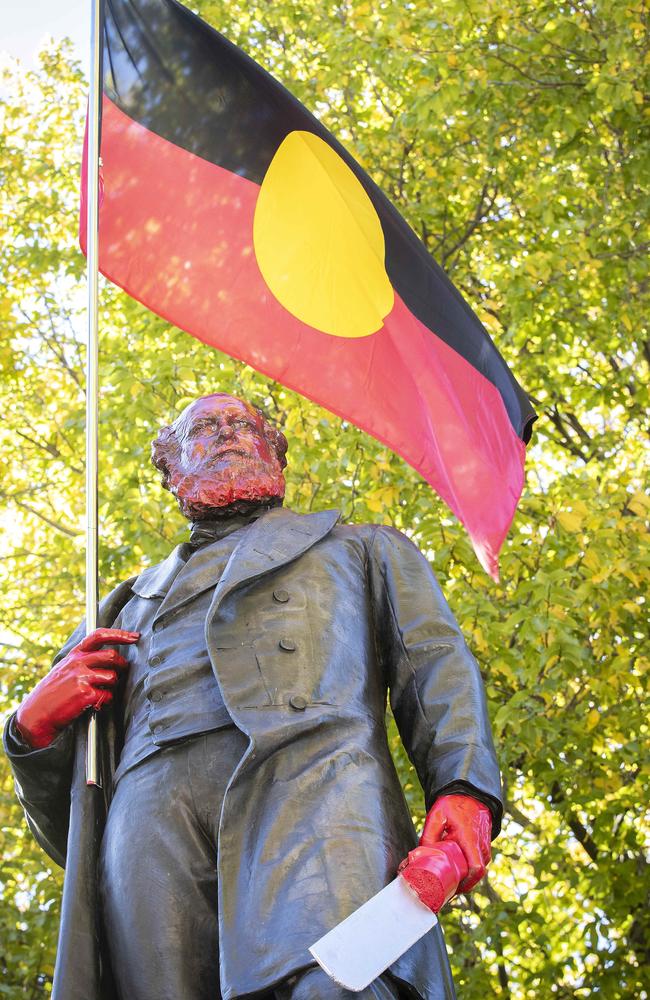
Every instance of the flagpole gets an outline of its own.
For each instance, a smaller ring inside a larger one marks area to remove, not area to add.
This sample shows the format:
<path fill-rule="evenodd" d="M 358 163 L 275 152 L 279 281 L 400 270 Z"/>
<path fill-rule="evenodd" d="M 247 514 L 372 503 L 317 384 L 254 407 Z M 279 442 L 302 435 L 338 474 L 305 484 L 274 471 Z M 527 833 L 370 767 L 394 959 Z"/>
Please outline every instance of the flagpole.
<path fill-rule="evenodd" d="M 87 211 L 87 342 L 86 365 L 86 633 L 90 634 L 97 626 L 98 580 L 98 398 L 99 390 L 98 367 L 98 204 L 100 104 L 102 90 L 100 77 L 101 63 L 100 34 L 101 28 L 101 0 L 90 0 L 91 7 L 90 28 L 90 78 L 88 108 L 86 197 Z M 86 784 L 101 787 L 98 746 L 97 713 L 91 710 L 88 721 L 86 764 Z"/>

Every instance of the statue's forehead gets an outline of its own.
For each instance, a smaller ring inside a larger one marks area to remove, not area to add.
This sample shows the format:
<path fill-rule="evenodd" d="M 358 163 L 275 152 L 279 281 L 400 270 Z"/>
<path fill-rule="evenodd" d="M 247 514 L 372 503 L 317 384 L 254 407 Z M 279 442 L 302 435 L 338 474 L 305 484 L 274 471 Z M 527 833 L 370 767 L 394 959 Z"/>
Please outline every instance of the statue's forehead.
<path fill-rule="evenodd" d="M 176 425 L 184 425 L 206 417 L 217 415 L 225 415 L 229 413 L 245 413 L 251 416 L 258 417 L 257 412 L 251 405 L 240 399 L 227 395 L 216 395 L 201 398 L 191 403 L 179 416 L 176 421 Z"/>

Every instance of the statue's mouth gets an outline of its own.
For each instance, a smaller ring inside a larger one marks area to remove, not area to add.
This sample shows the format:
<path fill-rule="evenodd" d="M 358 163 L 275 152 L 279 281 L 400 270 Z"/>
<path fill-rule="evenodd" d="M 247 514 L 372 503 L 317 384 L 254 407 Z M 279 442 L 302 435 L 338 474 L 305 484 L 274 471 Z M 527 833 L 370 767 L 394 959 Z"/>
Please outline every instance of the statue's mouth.
<path fill-rule="evenodd" d="M 209 463 L 218 461 L 227 455 L 238 455 L 244 457 L 249 456 L 249 452 L 244 449 L 233 446 L 228 446 L 215 451 L 209 462 Z"/>

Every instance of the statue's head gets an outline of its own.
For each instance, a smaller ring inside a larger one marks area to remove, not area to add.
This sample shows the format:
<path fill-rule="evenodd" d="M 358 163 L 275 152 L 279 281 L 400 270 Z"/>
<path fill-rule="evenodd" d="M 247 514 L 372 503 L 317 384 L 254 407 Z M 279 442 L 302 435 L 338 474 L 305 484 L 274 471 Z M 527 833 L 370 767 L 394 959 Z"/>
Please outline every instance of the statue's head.
<path fill-rule="evenodd" d="M 269 422 L 259 409 L 236 397 L 223 393 L 217 393 L 200 398 L 188 405 L 171 425 L 163 428 L 152 443 L 152 463 L 162 474 L 162 484 L 177 498 L 182 514 L 193 522 L 221 516 L 228 510 L 246 510 L 256 504 L 281 504 L 285 490 L 283 470 L 286 465 L 287 441 L 283 434 Z"/>

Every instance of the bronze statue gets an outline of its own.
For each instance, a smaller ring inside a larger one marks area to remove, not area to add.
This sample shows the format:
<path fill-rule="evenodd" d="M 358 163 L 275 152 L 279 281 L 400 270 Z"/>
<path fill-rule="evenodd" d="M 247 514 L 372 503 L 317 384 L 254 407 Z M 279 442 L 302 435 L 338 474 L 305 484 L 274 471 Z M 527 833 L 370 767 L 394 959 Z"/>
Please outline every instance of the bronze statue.
<path fill-rule="evenodd" d="M 287 1000 L 340 1000 L 349 995 L 314 965 L 307 947 L 391 880 L 407 855 L 406 875 L 432 909 L 444 903 L 428 870 L 433 845 L 446 838 L 460 845 L 466 864 L 453 880 L 466 892 L 483 876 L 501 819 L 500 784 L 480 674 L 424 557 L 402 533 L 380 525 L 342 525 L 336 510 L 303 515 L 283 509 L 286 439 L 254 406 L 223 393 L 194 401 L 153 443 L 153 460 L 190 523 L 190 537 L 163 561 L 118 586 L 100 605 L 100 629 L 85 639 L 83 623 L 6 726 L 5 743 L 30 827 L 49 856 L 66 867 L 60 941 L 53 993 L 55 1000 L 228 1000 L 253 994 Z M 437 926 L 358 996 L 365 1000 L 414 996 L 432 1000 L 455 996 L 441 931 Z M 384 721 L 387 691 L 400 734 L 424 788 L 428 818 L 419 849 L 407 806 L 389 752 Z M 84 711 L 99 708 L 104 791 L 86 787 Z"/>

